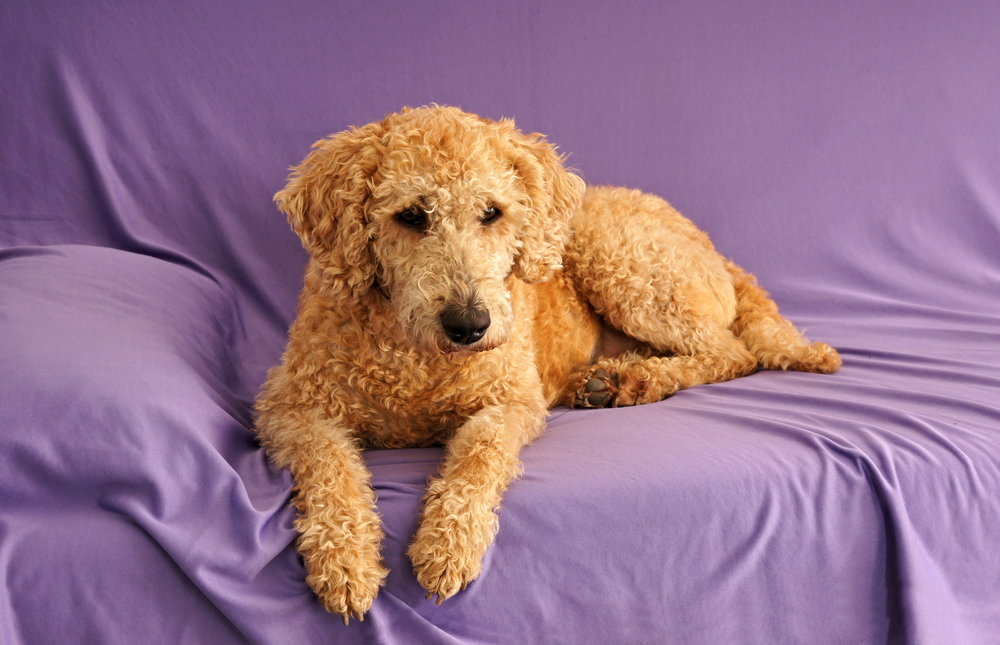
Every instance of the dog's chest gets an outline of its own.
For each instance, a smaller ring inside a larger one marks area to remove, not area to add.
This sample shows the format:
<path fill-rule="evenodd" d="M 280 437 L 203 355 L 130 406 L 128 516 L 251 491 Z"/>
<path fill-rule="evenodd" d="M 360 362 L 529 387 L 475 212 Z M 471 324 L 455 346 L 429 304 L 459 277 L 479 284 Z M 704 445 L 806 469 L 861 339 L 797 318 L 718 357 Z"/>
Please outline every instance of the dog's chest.
<path fill-rule="evenodd" d="M 357 351 L 364 353 L 340 368 L 339 386 L 332 401 L 362 442 L 368 446 L 390 448 L 423 446 L 446 442 L 465 420 L 486 405 L 499 403 L 508 387 L 509 378 L 504 353 L 496 350 L 468 357 L 426 356 L 411 350 L 378 345 Z"/>

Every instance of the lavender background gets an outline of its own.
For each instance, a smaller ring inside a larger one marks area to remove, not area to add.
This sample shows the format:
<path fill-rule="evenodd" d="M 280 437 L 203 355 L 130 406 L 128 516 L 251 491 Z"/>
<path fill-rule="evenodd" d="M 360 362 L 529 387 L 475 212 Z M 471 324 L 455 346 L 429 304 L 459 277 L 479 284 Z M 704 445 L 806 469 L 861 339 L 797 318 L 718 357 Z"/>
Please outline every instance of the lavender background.
<path fill-rule="evenodd" d="M 1000 55 L 1000 5 L 990 2 L 591 2 L 271 3 L 254 1 L 149 5 L 7 1 L 0 15 L 0 643 L 344 643 L 994 643 L 1000 640 Z M 841 350 L 846 364 L 836 376 L 771 373 L 685 391 L 660 404 L 616 411 L 553 411 L 547 434 L 523 453 L 525 476 L 511 487 L 482 578 L 440 607 L 425 601 L 404 557 L 423 487 L 440 450 L 372 451 L 369 456 L 385 525 L 390 579 L 365 623 L 345 627 L 315 604 L 291 542 L 288 475 L 270 468 L 252 440 L 250 406 L 268 367 L 279 361 L 306 257 L 270 198 L 315 139 L 410 105 L 449 104 L 549 135 L 588 182 L 628 185 L 661 194 L 708 232 L 719 249 L 756 274 L 794 321 Z"/>

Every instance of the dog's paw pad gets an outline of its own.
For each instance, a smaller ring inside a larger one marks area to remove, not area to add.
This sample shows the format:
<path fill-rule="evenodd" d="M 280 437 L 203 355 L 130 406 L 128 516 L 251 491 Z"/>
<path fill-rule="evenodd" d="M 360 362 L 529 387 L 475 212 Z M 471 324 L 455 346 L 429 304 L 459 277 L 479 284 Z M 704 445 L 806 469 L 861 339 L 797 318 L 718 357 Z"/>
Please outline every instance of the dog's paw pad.
<path fill-rule="evenodd" d="M 585 387 L 585 391 L 589 393 L 608 391 L 610 378 L 605 370 L 598 370 L 594 372 L 593 377 L 586 382 Z"/>
<path fill-rule="evenodd" d="M 608 392 L 595 392 L 588 395 L 586 401 L 590 407 L 599 408 L 607 407 L 611 400 L 611 394 Z"/>
<path fill-rule="evenodd" d="M 616 375 L 610 375 L 605 369 L 597 369 L 584 381 L 583 386 L 578 392 L 576 398 L 576 407 L 583 408 L 603 408 L 608 407 L 613 403 L 615 393 L 618 387 L 618 379 Z"/>

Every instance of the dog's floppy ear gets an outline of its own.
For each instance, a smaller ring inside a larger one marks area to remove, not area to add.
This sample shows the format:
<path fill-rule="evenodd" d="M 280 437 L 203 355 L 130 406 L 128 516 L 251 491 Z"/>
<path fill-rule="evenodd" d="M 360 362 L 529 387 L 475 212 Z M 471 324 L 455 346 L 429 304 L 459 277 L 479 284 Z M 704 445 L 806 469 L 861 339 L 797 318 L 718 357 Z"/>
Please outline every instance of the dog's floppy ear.
<path fill-rule="evenodd" d="M 581 202 L 585 186 L 583 179 L 563 168 L 563 159 L 541 134 L 526 135 L 515 129 L 511 121 L 501 123 L 508 128 L 508 136 L 515 148 L 514 165 L 526 188 L 530 201 L 530 210 L 521 237 L 522 248 L 515 262 L 514 273 L 528 283 L 545 281 L 555 270 L 562 268 L 562 255 L 569 236 L 569 221 Z"/>
<path fill-rule="evenodd" d="M 293 168 L 285 188 L 275 195 L 274 200 L 302 241 L 305 248 L 324 270 L 324 282 L 335 290 L 349 290 L 356 295 L 366 291 L 373 285 L 375 268 L 370 249 L 363 209 L 370 192 L 369 182 L 377 170 L 383 154 L 380 139 L 384 130 L 382 123 L 373 123 L 359 129 L 353 128 L 314 143 L 312 151 L 299 166 Z"/>

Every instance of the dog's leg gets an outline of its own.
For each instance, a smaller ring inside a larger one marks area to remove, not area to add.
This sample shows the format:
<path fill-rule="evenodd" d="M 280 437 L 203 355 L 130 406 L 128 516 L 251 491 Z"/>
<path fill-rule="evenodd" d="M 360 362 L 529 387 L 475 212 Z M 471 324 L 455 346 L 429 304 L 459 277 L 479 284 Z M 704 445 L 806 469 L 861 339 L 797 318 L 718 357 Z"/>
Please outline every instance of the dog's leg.
<path fill-rule="evenodd" d="M 691 333 L 692 346 L 685 348 L 689 355 L 656 356 L 634 353 L 600 359 L 593 365 L 580 368 L 576 372 L 573 400 L 568 402 L 575 407 L 589 408 L 618 407 L 657 402 L 669 396 L 678 390 L 696 385 L 724 381 L 753 373 L 757 367 L 757 360 L 729 330 L 715 326 L 708 325 Z"/>
<path fill-rule="evenodd" d="M 604 297 L 606 315 L 627 334 L 648 344 L 655 350 L 675 355 L 659 357 L 636 353 L 601 359 L 591 366 L 578 368 L 571 379 L 571 400 L 564 401 L 576 407 L 610 407 L 659 401 L 680 389 L 700 384 L 724 381 L 752 373 L 759 364 L 766 368 L 827 373 L 835 372 L 842 365 L 839 354 L 825 343 L 811 343 L 780 313 L 776 304 L 751 276 L 729 261 L 724 266 L 732 276 L 735 293 L 734 322 L 727 328 L 721 324 L 725 317 L 695 317 L 699 307 L 688 304 L 711 301 L 712 296 L 698 284 L 682 283 L 673 286 L 672 301 L 685 306 L 664 306 L 654 300 L 637 298 L 629 304 Z"/>
<path fill-rule="evenodd" d="M 292 501 L 299 514 L 294 526 L 299 534 L 297 546 L 304 559 L 308 583 L 327 610 L 341 616 L 346 624 L 350 616 L 355 615 L 360 621 L 371 605 L 388 572 L 381 563 L 380 547 L 383 535 L 379 519 L 374 509 L 375 497 L 370 485 L 370 475 L 355 444 L 346 428 L 331 420 L 310 418 L 293 412 L 269 410 L 258 419 L 258 429 L 272 459 L 279 466 L 289 469 L 294 476 L 297 492 Z"/>
<path fill-rule="evenodd" d="M 737 310 L 732 330 L 765 368 L 824 373 L 836 372 L 842 364 L 838 353 L 827 344 L 819 342 L 811 343 L 796 329 L 792 323 L 781 315 L 776 304 L 750 274 L 732 262 L 726 262 L 726 268 L 732 277 L 737 299 Z"/>
<path fill-rule="evenodd" d="M 718 254 L 706 235 L 659 197 L 628 189 L 590 188 L 573 222 L 575 232 L 566 254 L 567 271 L 582 294 L 607 325 L 648 346 L 656 356 L 646 358 L 637 354 L 600 360 L 594 365 L 578 369 L 564 400 L 581 407 L 628 405 L 659 400 L 682 388 L 730 379 L 753 372 L 759 363 L 769 368 L 830 372 L 837 370 L 841 361 L 833 349 L 822 343 L 809 344 L 789 321 L 780 316 L 777 306 L 750 276 Z"/>
<path fill-rule="evenodd" d="M 426 590 L 428 598 L 436 594 L 438 603 L 463 589 L 480 574 L 483 555 L 493 542 L 498 526 L 497 512 L 504 492 L 519 470 L 519 450 L 540 433 L 544 424 L 545 406 L 539 387 L 528 403 L 517 405 L 499 405 L 486 407 L 468 419 L 451 440 L 439 476 L 431 480 L 425 496 L 418 530 L 408 551 L 417 579 Z"/>

